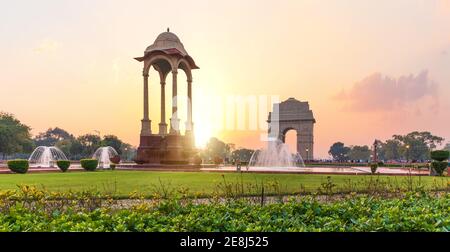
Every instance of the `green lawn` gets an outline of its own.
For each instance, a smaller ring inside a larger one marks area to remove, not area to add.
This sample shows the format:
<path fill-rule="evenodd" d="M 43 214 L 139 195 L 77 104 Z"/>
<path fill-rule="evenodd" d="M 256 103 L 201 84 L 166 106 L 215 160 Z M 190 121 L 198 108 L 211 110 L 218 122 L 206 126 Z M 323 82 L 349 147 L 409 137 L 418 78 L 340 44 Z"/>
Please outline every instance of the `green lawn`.
<path fill-rule="evenodd" d="M 327 182 L 328 175 L 318 175 L 270 174 L 247 174 L 227 173 L 223 175 L 219 173 L 195 172 L 158 172 L 136 171 L 100 171 L 98 172 L 43 173 L 35 174 L 0 174 L 0 190 L 9 189 L 16 189 L 18 185 L 31 185 L 42 186 L 51 191 L 62 191 L 67 190 L 78 191 L 95 189 L 104 192 L 111 193 L 121 197 L 127 197 L 132 191 L 138 191 L 146 195 L 151 195 L 156 185 L 160 187 L 161 183 L 172 188 L 188 188 L 190 194 L 201 195 L 208 195 L 219 190 L 218 185 L 224 182 L 236 184 L 242 180 L 245 187 L 259 185 L 263 182 L 269 187 L 277 182 L 281 191 L 288 193 L 295 193 L 304 190 L 311 192 L 316 191 L 323 183 Z M 450 181 L 449 177 L 438 178 L 434 177 L 409 177 L 413 180 L 408 180 L 408 177 L 394 176 L 373 176 L 331 175 L 331 181 L 336 185 L 335 190 L 349 189 L 349 181 L 358 189 L 367 188 L 368 181 L 378 179 L 391 185 L 405 188 L 413 182 L 416 186 L 419 182 L 427 188 L 444 187 L 449 185 Z M 269 194 L 271 189 L 267 188 Z M 251 192 L 247 189 L 243 191 Z"/>

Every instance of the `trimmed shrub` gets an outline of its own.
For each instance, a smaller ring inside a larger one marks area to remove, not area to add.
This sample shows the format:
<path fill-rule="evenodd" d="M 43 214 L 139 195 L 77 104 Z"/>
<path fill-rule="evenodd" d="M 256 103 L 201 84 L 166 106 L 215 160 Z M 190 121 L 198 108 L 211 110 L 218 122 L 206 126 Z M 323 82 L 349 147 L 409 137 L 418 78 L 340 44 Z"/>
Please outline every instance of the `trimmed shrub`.
<path fill-rule="evenodd" d="M 384 166 L 385 165 L 384 162 L 380 161 L 378 163 L 379 168 L 380 166 Z"/>
<path fill-rule="evenodd" d="M 121 157 L 118 155 L 115 156 L 110 158 L 110 161 L 115 164 L 119 164 L 121 160 Z"/>
<path fill-rule="evenodd" d="M 378 163 L 372 163 L 371 162 L 370 167 L 372 174 L 375 174 L 378 168 Z"/>
<path fill-rule="evenodd" d="M 197 155 L 193 157 L 193 164 L 196 165 L 201 165 L 203 161 L 201 157 L 198 155 Z"/>
<path fill-rule="evenodd" d="M 448 167 L 448 163 L 446 162 L 433 161 L 431 164 L 432 174 L 433 176 L 433 172 L 439 176 L 442 176 L 444 172 L 447 168 Z"/>
<path fill-rule="evenodd" d="M 431 154 L 431 158 L 434 160 L 441 162 L 445 160 L 449 159 L 450 153 L 449 151 L 441 150 L 437 150 L 439 151 L 432 151 Z"/>
<path fill-rule="evenodd" d="M 66 172 L 70 166 L 71 164 L 71 162 L 67 160 L 58 160 L 56 163 L 58 167 L 62 172 Z"/>
<path fill-rule="evenodd" d="M 110 169 L 113 170 L 117 169 L 116 168 L 116 164 L 112 163 L 110 165 Z"/>
<path fill-rule="evenodd" d="M 98 160 L 94 159 L 81 159 L 80 161 L 82 168 L 83 168 L 87 171 L 95 171 L 97 169 L 98 165 Z"/>
<path fill-rule="evenodd" d="M 12 171 L 16 173 L 24 174 L 28 171 L 29 167 L 29 161 L 24 159 L 17 159 L 15 160 L 10 160 L 7 162 L 8 168 Z"/>

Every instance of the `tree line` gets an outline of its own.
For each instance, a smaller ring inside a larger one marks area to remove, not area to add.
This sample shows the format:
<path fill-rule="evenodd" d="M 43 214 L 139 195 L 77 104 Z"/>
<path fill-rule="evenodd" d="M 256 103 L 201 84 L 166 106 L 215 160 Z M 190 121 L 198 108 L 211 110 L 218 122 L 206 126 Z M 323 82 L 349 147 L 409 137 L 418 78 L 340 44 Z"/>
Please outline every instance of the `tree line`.
<path fill-rule="evenodd" d="M 13 115 L 8 113 L 0 112 L 0 158 L 5 159 L 9 157 L 15 157 L 28 156 L 37 146 L 56 146 L 64 152 L 68 159 L 77 160 L 84 158 L 90 158 L 97 148 L 105 146 L 112 146 L 121 156 L 122 160 L 132 160 L 135 154 L 135 148 L 131 145 L 124 142 L 114 135 L 106 135 L 102 137 L 98 135 L 91 134 L 87 134 L 76 137 L 65 130 L 57 127 L 48 129 L 34 137 L 30 134 L 31 128 L 22 123 Z"/>
<path fill-rule="evenodd" d="M 133 146 L 120 140 L 117 136 L 111 135 L 106 135 L 102 137 L 94 134 L 87 134 L 76 137 L 65 130 L 57 127 L 48 129 L 34 137 L 30 134 L 31 128 L 22 123 L 12 114 L 0 112 L 0 158 L 5 159 L 11 156 L 16 157 L 22 155 L 28 155 L 38 146 L 55 146 L 61 149 L 69 159 L 76 160 L 92 156 L 96 149 L 103 146 L 110 146 L 117 150 L 123 160 L 133 160 L 136 150 Z M 393 135 L 392 139 L 389 139 L 384 142 L 377 140 L 378 146 L 378 159 L 385 161 L 393 160 L 398 161 L 404 160 L 415 161 L 422 161 L 430 159 L 430 151 L 434 150 L 443 143 L 444 138 L 432 135 L 430 132 L 421 132 L 415 131 L 405 135 Z M 234 144 L 226 143 L 218 139 L 213 137 L 199 154 L 204 161 L 209 162 L 219 159 L 227 163 L 231 163 L 235 160 L 240 160 L 248 163 L 255 150 L 243 148 L 236 149 Z M 372 153 L 372 146 L 346 146 L 341 142 L 337 142 L 330 147 L 329 153 L 335 161 L 343 162 L 352 160 L 365 162 L 370 161 Z M 443 148 L 450 151 L 450 142 Z"/>
<path fill-rule="evenodd" d="M 392 138 L 385 141 L 375 140 L 377 144 L 377 159 L 383 161 L 407 161 L 418 162 L 430 160 L 430 152 L 437 149 L 437 147 L 443 143 L 445 139 L 434 135 L 427 131 L 421 132 L 415 131 L 404 135 L 393 135 Z M 373 153 L 373 147 L 366 146 L 346 146 L 341 142 L 336 142 L 330 148 L 329 153 L 335 161 L 343 162 L 348 161 L 361 161 L 366 162 L 371 160 L 371 156 Z M 443 148 L 450 151 L 450 142 Z"/>

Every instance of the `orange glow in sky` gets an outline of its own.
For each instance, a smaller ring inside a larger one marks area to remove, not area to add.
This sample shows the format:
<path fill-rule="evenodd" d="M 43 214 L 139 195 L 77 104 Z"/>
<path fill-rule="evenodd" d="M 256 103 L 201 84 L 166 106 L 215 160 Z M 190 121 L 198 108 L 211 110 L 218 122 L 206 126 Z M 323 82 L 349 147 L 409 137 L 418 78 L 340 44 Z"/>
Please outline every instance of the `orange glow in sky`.
<path fill-rule="evenodd" d="M 264 146 L 259 137 L 264 130 L 228 129 L 224 105 L 228 96 L 279 96 L 282 101 L 292 96 L 302 101 L 308 101 L 317 121 L 315 132 L 315 154 L 326 159 L 329 147 L 338 140 L 350 145 L 370 145 L 374 139 L 381 139 L 415 130 L 426 130 L 450 140 L 450 56 L 450 5 L 448 0 L 346 1 L 335 0 L 325 1 L 300 0 L 268 1 L 206 1 L 137 1 L 60 1 L 44 0 L 39 1 L 12 1 L 2 4 L 0 28 L 0 110 L 14 114 L 23 122 L 31 126 L 34 134 L 58 126 L 76 135 L 89 133 L 114 134 L 134 145 L 138 145 L 142 110 L 142 65 L 132 58 L 143 55 L 145 48 L 154 42 L 155 38 L 168 27 L 181 39 L 187 51 L 195 60 L 200 69 L 193 72 L 193 109 L 197 144 L 202 147 L 211 136 L 216 136 L 239 147 L 258 148 Z M 150 74 L 150 114 L 153 129 L 156 133 L 159 121 L 159 81 L 156 72 Z M 180 96 L 186 96 L 185 75 L 180 73 L 178 91 Z M 186 103 L 182 99 L 179 111 L 182 123 L 186 120 Z M 167 98 L 171 93 L 171 86 L 167 85 Z M 166 98 L 166 108 L 170 107 L 170 99 Z"/>

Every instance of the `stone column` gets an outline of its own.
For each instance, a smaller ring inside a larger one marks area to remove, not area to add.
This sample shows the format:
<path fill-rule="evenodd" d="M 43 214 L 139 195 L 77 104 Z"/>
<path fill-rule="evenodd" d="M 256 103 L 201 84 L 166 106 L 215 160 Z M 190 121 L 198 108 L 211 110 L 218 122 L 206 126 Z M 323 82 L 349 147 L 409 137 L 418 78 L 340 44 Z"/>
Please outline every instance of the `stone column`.
<path fill-rule="evenodd" d="M 173 70 L 172 73 L 173 84 L 172 89 L 172 112 L 170 132 L 172 134 L 179 134 L 179 120 L 177 114 L 177 70 Z"/>
<path fill-rule="evenodd" d="M 187 89 L 188 99 L 187 118 L 186 131 L 191 132 L 193 131 L 193 127 L 192 112 L 192 102 L 193 104 L 192 95 L 192 80 L 190 79 L 187 80 L 188 86 L 188 91 Z"/>
<path fill-rule="evenodd" d="M 161 83 L 161 121 L 159 125 L 159 134 L 162 135 L 166 135 L 167 133 L 166 115 L 165 104 L 165 86 L 166 84 L 164 80 L 161 80 L 160 85 Z"/>
<path fill-rule="evenodd" d="M 149 110 L 148 91 L 148 81 L 149 75 L 145 73 L 143 74 L 144 80 L 144 113 L 142 122 L 141 135 L 142 136 L 147 136 L 151 135 L 151 122 L 149 118 Z"/>
<path fill-rule="evenodd" d="M 192 96 L 192 79 L 188 79 L 187 81 L 188 85 L 188 89 L 187 92 L 188 96 L 188 100 L 186 128 L 186 133 L 185 133 L 188 140 L 188 145 L 193 148 L 195 145 L 194 129 L 192 117 L 192 101 L 193 103 Z"/>

